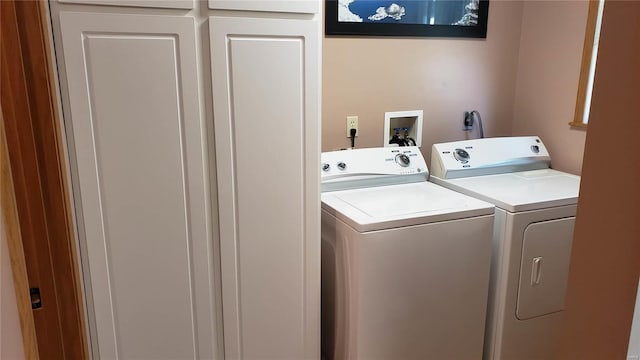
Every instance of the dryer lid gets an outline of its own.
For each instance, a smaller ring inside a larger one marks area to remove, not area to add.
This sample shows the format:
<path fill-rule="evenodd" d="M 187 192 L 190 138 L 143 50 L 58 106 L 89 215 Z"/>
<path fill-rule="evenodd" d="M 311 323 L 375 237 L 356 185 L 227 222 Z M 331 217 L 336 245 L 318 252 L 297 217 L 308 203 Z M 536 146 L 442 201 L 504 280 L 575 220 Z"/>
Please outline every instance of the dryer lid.
<path fill-rule="evenodd" d="M 468 195 L 476 197 L 494 204 L 498 207 L 511 212 L 527 211 L 553 207 L 577 204 L 581 177 L 551 169 L 538 170 L 452 179 L 441 179 L 432 177 L 431 181 Z"/>
<path fill-rule="evenodd" d="M 378 230 L 430 223 L 493 214 L 494 206 L 485 202 L 444 188 L 428 182 L 414 183 L 322 193 L 322 208 L 332 214 L 360 232 Z"/>

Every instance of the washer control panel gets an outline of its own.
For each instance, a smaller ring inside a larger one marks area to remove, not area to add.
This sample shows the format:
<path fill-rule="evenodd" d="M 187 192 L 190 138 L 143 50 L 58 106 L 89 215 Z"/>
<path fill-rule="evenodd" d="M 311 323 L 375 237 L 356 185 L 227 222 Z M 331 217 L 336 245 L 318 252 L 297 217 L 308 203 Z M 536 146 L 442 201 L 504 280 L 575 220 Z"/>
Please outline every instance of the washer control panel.
<path fill-rule="evenodd" d="M 431 167 L 432 175 L 442 179 L 483 175 L 548 168 L 550 164 L 550 157 L 546 148 L 538 136 L 525 136 L 523 137 L 510 137 L 486 138 L 435 144 L 432 147 Z"/>
<path fill-rule="evenodd" d="M 395 160 L 397 164 L 403 167 L 406 167 L 410 166 L 410 161 L 411 163 L 410 157 L 403 153 L 400 153 L 395 156 Z"/>
<path fill-rule="evenodd" d="M 381 148 L 370 148 L 325 152 L 321 154 L 321 180 L 323 189 L 330 188 L 334 190 L 345 188 L 354 188 L 356 183 L 365 186 L 374 186 L 421 181 L 425 181 L 428 176 L 428 169 L 419 147 L 383 147 Z"/>
<path fill-rule="evenodd" d="M 470 157 L 469 153 L 465 150 L 460 148 L 458 148 L 453 151 L 454 158 L 460 162 L 464 164 L 468 163 Z"/>

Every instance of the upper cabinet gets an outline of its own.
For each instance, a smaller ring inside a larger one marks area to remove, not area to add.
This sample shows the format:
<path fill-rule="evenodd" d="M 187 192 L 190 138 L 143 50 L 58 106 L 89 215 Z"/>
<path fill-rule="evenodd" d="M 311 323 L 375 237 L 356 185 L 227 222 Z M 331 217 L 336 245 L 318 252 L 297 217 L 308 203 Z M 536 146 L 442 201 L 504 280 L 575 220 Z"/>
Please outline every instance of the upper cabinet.
<path fill-rule="evenodd" d="M 247 11 L 270 12 L 295 13 L 302 13 L 315 14 L 320 12 L 321 4 L 319 0 L 208 0 L 208 8 L 214 10 L 236 10 Z M 102 5 L 131 7 L 154 8 L 183 9 L 195 9 L 195 3 L 202 0 L 56 0 L 60 3 L 67 4 Z"/>
<path fill-rule="evenodd" d="M 321 6 L 321 2 L 317 0 L 208 0 L 210 9 L 231 10 L 241 10 L 252 11 L 271 12 L 304 13 L 315 14 L 320 12 Z"/>
<path fill-rule="evenodd" d="M 194 9 L 194 2 L 199 0 L 58 0 L 59 3 L 77 4 L 96 5 L 105 5 L 122 6 L 133 7 L 156 8 L 187 9 Z"/>

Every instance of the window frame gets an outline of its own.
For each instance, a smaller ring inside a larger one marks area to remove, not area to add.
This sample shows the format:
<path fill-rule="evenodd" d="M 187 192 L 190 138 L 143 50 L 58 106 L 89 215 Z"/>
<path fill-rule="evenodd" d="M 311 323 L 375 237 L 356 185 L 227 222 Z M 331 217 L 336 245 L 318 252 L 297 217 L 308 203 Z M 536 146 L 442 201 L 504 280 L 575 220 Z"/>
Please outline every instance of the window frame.
<path fill-rule="evenodd" d="M 579 81 L 574 115 L 573 119 L 569 124 L 572 128 L 587 129 L 588 123 L 583 122 L 586 102 L 589 89 L 589 85 L 593 86 L 593 83 L 590 84 L 590 75 L 592 64 L 594 48 L 594 42 L 597 31 L 597 27 L 600 4 L 605 0 L 597 0 L 595 1 L 589 1 L 589 6 L 585 32 Z"/>

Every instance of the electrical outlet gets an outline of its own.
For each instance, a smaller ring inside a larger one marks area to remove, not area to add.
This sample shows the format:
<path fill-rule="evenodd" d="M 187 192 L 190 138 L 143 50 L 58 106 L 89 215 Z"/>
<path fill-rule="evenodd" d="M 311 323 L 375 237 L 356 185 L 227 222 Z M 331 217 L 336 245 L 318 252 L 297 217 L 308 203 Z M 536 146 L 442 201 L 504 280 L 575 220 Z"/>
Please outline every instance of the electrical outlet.
<path fill-rule="evenodd" d="M 350 130 L 353 128 L 356 129 L 356 138 L 358 135 L 358 116 L 347 116 L 346 119 L 346 134 L 349 139 L 351 136 Z"/>
<path fill-rule="evenodd" d="M 471 112 L 467 111 L 465 111 L 464 114 L 464 122 L 463 122 L 465 130 L 471 130 L 473 127 L 473 118 Z"/>

